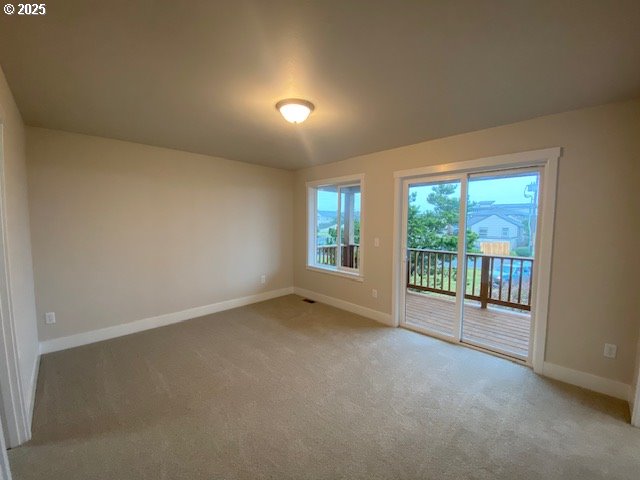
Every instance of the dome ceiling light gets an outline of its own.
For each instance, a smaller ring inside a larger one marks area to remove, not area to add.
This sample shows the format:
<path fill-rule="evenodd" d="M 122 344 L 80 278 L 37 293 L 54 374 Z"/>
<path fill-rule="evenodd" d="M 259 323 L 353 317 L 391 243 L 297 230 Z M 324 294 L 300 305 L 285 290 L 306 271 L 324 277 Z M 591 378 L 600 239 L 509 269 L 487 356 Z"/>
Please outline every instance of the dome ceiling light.
<path fill-rule="evenodd" d="M 276 109 L 278 109 L 284 118 L 290 123 L 299 124 L 306 120 L 315 107 L 311 102 L 301 99 L 290 98 L 279 101 L 276 105 Z"/>

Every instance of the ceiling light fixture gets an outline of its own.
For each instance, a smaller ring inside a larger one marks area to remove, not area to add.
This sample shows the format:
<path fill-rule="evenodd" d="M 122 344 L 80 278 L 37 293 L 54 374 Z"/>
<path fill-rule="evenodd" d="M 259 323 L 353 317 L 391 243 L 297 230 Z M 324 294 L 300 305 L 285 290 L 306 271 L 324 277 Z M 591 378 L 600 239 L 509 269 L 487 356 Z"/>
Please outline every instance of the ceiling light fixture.
<path fill-rule="evenodd" d="M 276 108 L 289 123 L 300 124 L 306 120 L 315 107 L 311 102 L 301 99 L 290 98 L 279 101 L 276 105 Z"/>

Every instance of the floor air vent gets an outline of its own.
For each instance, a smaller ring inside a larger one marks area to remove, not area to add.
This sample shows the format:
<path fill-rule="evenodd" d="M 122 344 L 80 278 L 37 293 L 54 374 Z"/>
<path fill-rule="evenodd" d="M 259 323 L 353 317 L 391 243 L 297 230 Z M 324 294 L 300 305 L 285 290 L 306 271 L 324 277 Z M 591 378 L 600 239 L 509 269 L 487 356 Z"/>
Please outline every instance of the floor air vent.
<path fill-rule="evenodd" d="M 314 304 L 312 303 L 316 303 L 315 301 L 308 298 L 304 298 L 303 301 L 307 303 Z"/>

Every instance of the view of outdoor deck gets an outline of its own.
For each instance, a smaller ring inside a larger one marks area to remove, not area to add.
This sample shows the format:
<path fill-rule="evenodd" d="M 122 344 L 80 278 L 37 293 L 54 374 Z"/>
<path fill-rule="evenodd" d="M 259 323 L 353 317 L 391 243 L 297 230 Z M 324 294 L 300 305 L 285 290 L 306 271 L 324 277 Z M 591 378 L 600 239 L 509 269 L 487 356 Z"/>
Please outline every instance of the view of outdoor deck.
<path fill-rule="evenodd" d="M 531 274 L 535 259 L 522 257 L 473 253 L 466 255 L 466 280 L 464 288 L 464 304 L 461 341 L 479 346 L 521 359 L 528 357 L 531 322 Z M 457 316 L 455 309 L 455 298 L 457 290 L 458 270 L 457 252 L 428 249 L 407 249 L 407 286 L 405 320 L 407 326 L 430 332 L 454 336 L 454 320 Z"/>
<path fill-rule="evenodd" d="M 523 313 L 513 313 L 501 308 L 480 308 L 480 303 L 466 301 L 463 316 L 464 327 L 462 341 L 492 349 L 522 359 L 526 359 L 528 354 L 530 330 L 531 324 L 530 315 Z M 448 335 L 453 331 L 453 324 L 455 316 L 455 299 L 414 292 L 407 292 L 405 321 L 408 326 Z"/>

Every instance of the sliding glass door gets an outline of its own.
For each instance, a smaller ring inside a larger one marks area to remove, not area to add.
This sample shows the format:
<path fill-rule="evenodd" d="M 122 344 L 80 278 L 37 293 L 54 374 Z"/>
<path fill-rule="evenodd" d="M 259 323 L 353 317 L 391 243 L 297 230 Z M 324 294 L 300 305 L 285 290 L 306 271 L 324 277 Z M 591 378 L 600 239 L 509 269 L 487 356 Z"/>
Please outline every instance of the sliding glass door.
<path fill-rule="evenodd" d="M 405 319 L 407 324 L 413 328 L 435 335 L 455 338 L 459 329 L 458 279 L 459 275 L 458 247 L 459 227 L 461 215 L 461 196 L 462 178 L 425 178 L 405 183 L 406 214 L 406 268 Z"/>
<path fill-rule="evenodd" d="M 535 263 L 536 237 L 538 222 L 538 206 L 540 175 L 538 169 L 521 170 L 476 174 L 468 176 L 467 212 L 466 217 L 467 241 L 465 245 L 467 264 L 467 286 L 463 312 L 461 341 L 524 360 L 528 358 L 531 333 L 532 280 Z"/>
<path fill-rule="evenodd" d="M 403 211 L 405 260 L 404 267 L 403 323 L 406 327 L 453 341 L 466 343 L 522 360 L 528 360 L 531 341 L 532 324 L 531 315 L 533 275 L 535 267 L 536 238 L 538 229 L 538 203 L 541 172 L 536 168 L 524 169 L 462 174 L 444 177 L 433 176 L 406 180 L 403 187 L 404 207 Z"/>

